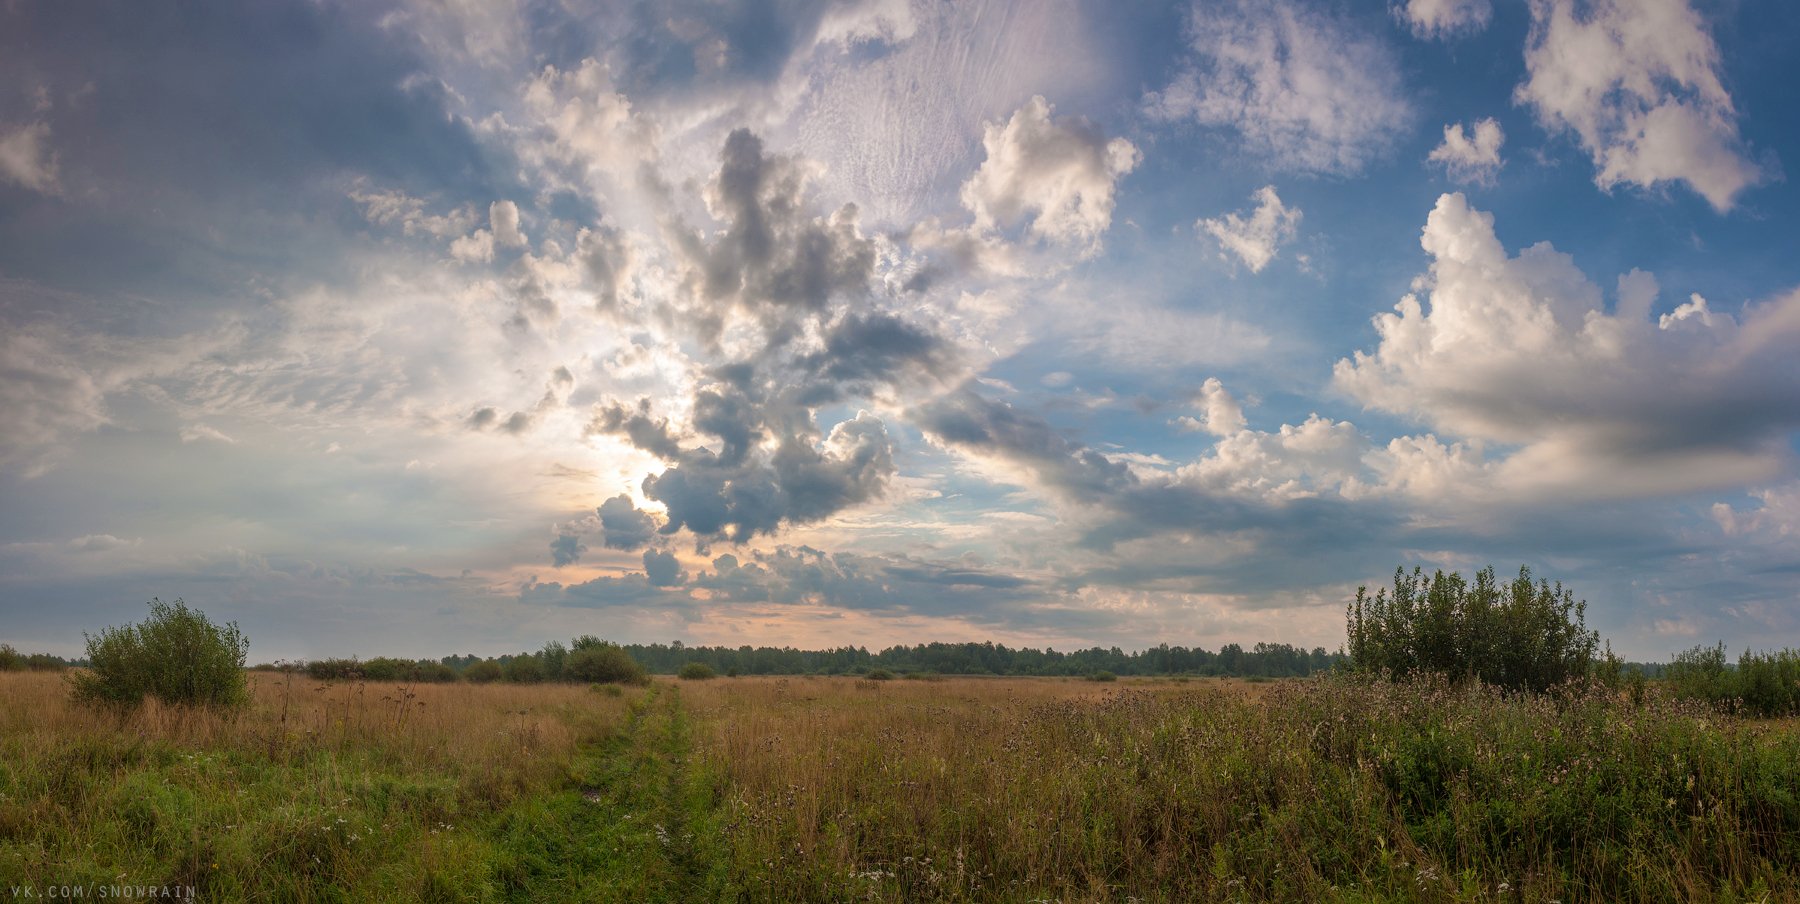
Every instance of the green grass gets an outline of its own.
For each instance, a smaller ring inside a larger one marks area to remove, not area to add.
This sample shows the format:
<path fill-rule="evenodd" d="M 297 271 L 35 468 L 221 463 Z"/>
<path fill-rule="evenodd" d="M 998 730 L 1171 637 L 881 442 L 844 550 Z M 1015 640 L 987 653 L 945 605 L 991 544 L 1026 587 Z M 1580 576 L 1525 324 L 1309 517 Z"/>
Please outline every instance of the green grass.
<path fill-rule="evenodd" d="M 1097 685 L 1083 681 L 949 679 L 936 682 L 741 679 L 734 682 L 662 682 L 612 695 L 583 688 L 442 687 L 424 692 L 437 721 L 393 707 L 394 696 L 339 687 L 307 692 L 310 711 L 289 715 L 282 693 L 260 685 L 256 708 L 236 719 L 155 711 L 105 726 L 72 709 L 26 731 L 28 706 L 1 702 L 0 885 L 189 885 L 206 901 L 654 902 L 923 901 L 1800 901 L 1800 735 L 1791 724 L 1744 719 L 1652 692 L 1642 705 L 1600 691 L 1527 697 L 1425 681 L 1404 684 L 1346 681 Z"/>

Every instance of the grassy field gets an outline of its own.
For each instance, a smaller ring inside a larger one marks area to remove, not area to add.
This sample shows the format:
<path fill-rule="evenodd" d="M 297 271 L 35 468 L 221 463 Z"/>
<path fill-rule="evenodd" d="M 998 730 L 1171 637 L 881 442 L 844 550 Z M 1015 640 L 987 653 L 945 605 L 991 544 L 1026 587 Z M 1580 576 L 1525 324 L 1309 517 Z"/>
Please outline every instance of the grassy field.
<path fill-rule="evenodd" d="M 122 720 L 73 706 L 55 675 L 0 675 L 0 888 L 130 884 L 195 888 L 199 900 L 378 901 L 1792 901 L 1800 899 L 1800 733 L 1793 724 L 1739 719 L 1652 696 L 1640 705 L 1606 694 L 1516 698 L 1435 683 L 1009 680 L 871 681 L 848 678 L 722 679 L 615 690 L 568 686 L 330 684 L 259 674 L 251 709 L 235 718 L 149 707 Z"/>

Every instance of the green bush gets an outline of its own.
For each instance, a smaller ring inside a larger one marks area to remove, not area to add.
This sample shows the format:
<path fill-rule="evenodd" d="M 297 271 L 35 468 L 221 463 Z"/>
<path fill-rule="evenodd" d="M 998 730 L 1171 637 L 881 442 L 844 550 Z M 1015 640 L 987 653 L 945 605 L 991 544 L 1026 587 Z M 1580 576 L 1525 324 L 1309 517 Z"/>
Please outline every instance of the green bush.
<path fill-rule="evenodd" d="M 455 672 L 443 663 L 431 660 L 413 660 L 383 657 L 376 657 L 362 663 L 361 677 L 369 681 L 444 683 L 455 681 L 457 677 Z"/>
<path fill-rule="evenodd" d="M 1665 679 L 1671 692 L 1679 698 L 1703 701 L 1725 710 L 1759 716 L 1781 716 L 1800 713 L 1800 651 L 1790 650 L 1762 653 L 1745 650 L 1735 667 L 1728 664 L 1723 644 L 1710 647 L 1698 646 L 1677 656 L 1665 671 Z"/>
<path fill-rule="evenodd" d="M 647 684 L 649 679 L 646 670 L 623 649 L 616 644 L 608 642 L 580 645 L 569 655 L 565 668 L 565 675 L 572 680 L 592 683 Z"/>
<path fill-rule="evenodd" d="M 1114 682 L 1118 680 L 1118 676 L 1112 672 L 1104 670 L 1098 670 L 1087 674 L 1086 680 L 1097 682 Z"/>
<path fill-rule="evenodd" d="M 0 644 L 0 672 L 26 670 L 26 657 L 21 654 L 10 645 L 6 644 Z"/>
<path fill-rule="evenodd" d="M 705 663 L 699 662 L 688 662 L 681 667 L 678 673 L 679 678 L 687 680 L 708 680 L 717 677 L 715 670 Z"/>
<path fill-rule="evenodd" d="M 201 611 L 189 609 L 180 598 L 168 604 L 154 598 L 149 604 L 152 616 L 141 624 L 106 629 L 97 636 L 84 634 L 90 669 L 72 677 L 75 698 L 83 703 L 136 707 L 147 695 L 174 704 L 225 706 L 239 705 L 247 700 L 244 665 L 248 644 L 235 623 L 214 626 Z"/>
<path fill-rule="evenodd" d="M 513 683 L 537 683 L 544 680 L 544 673 L 541 665 L 535 656 L 527 654 L 510 659 L 503 667 L 504 679 Z"/>
<path fill-rule="evenodd" d="M 499 663 L 493 660 L 483 660 L 469 665 L 462 674 L 463 679 L 475 683 L 489 683 L 503 679 L 503 670 Z"/>
<path fill-rule="evenodd" d="M 864 677 L 869 680 L 875 680 L 879 681 L 892 680 L 895 676 L 891 671 L 881 668 L 869 670 Z"/>
<path fill-rule="evenodd" d="M 1473 678 L 1511 690 L 1541 691 L 1588 676 L 1599 644 L 1598 634 L 1585 629 L 1585 605 L 1559 584 L 1533 580 L 1529 569 L 1522 567 L 1516 580 L 1503 584 L 1497 581 L 1492 567 L 1479 571 L 1471 584 L 1458 574 L 1437 572 L 1427 580 L 1416 567 L 1410 575 L 1397 568 L 1392 593 L 1383 587 L 1371 598 L 1363 586 L 1346 612 L 1348 649 L 1353 670 L 1398 678 L 1431 672 L 1457 678 Z"/>

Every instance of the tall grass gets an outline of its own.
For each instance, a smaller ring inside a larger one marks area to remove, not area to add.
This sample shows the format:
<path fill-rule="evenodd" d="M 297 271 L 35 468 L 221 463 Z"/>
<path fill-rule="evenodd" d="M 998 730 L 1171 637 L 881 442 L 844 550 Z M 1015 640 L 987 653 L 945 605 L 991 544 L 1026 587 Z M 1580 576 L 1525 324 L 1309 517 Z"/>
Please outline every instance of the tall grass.
<path fill-rule="evenodd" d="M 758 900 L 1138 900 L 1706 901 L 1765 895 L 1792 901 L 1800 874 L 1800 734 L 1726 718 L 1705 707 L 1654 698 L 1639 707 L 1599 692 L 1524 697 L 1430 680 L 1396 684 L 1337 680 L 1266 684 L 1260 697 L 1187 685 L 1134 686 L 1116 691 L 1075 683 L 953 680 L 932 686 L 795 680 L 692 687 L 686 694 L 711 727 L 704 749 L 719 776 L 735 879 Z"/>
<path fill-rule="evenodd" d="M 293 673 L 253 673 L 248 706 L 235 713 L 148 703 L 133 712 L 99 712 L 72 704 L 66 683 L 51 674 L 0 675 L 0 886 L 133 883 L 193 886 L 205 900 L 275 901 L 481 899 L 488 884 L 492 844 L 479 824 L 514 801 L 563 783 L 567 763 L 577 745 L 604 736 L 621 720 L 629 701 L 580 688 L 318 682 Z"/>

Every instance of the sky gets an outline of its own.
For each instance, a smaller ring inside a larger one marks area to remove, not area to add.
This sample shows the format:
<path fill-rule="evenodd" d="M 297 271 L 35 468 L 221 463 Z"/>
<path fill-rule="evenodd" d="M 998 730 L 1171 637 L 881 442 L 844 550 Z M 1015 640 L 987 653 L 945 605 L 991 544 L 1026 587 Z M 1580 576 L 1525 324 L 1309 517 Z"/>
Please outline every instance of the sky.
<path fill-rule="evenodd" d="M 146 600 L 179 598 L 249 635 L 252 660 L 518 651 L 585 632 L 623 641 L 828 646 L 979 640 L 1061 648 L 1281 642 L 1336 649 L 1356 586 L 1386 583 L 1396 567 L 1533 573 L 1568 585 L 1617 652 L 1644 660 L 1719 641 L 1732 650 L 1800 645 L 1800 199 L 1786 168 L 1800 164 L 1800 5 L 1719 0 L 1261 0 L 1122 4 L 1065 0 L 671 0 L 649 3 L 440 0 L 85 5 L 18 0 L 0 5 L 0 639 L 21 649 L 78 655 L 83 633 L 143 618 Z"/>

